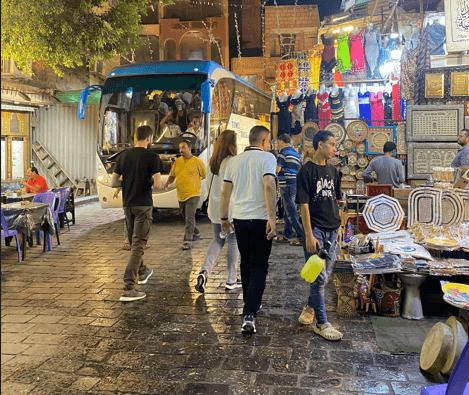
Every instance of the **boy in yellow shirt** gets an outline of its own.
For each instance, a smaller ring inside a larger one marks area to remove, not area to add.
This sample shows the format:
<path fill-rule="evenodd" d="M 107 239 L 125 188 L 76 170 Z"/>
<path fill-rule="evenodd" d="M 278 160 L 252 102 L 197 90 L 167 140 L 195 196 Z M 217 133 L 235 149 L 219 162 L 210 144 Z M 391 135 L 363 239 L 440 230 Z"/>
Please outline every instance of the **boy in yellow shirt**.
<path fill-rule="evenodd" d="M 167 181 L 164 187 L 167 192 L 169 187 L 176 179 L 177 195 L 182 216 L 185 218 L 185 232 L 182 250 L 191 250 L 191 243 L 199 232 L 195 222 L 195 213 L 199 203 L 201 194 L 201 180 L 206 178 L 206 169 L 204 163 L 199 159 L 191 154 L 191 150 L 192 146 L 190 140 L 184 140 L 179 145 L 179 149 L 181 156 L 174 162 Z"/>

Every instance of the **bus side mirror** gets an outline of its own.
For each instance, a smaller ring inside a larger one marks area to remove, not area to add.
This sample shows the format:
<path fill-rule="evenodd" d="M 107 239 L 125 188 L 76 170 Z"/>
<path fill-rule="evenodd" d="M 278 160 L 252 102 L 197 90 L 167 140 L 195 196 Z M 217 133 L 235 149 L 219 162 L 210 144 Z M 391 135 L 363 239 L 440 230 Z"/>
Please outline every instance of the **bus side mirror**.
<path fill-rule="evenodd" d="M 77 115 L 78 119 L 84 119 L 86 110 L 86 105 L 88 97 L 90 93 L 95 91 L 102 90 L 103 86 L 101 85 L 91 85 L 86 88 L 81 92 L 78 105 Z"/>

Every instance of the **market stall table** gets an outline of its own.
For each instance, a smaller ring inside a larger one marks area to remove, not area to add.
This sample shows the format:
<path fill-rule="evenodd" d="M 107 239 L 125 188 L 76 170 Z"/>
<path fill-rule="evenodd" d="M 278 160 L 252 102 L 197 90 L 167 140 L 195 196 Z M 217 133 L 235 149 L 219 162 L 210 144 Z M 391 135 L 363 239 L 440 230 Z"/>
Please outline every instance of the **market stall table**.
<path fill-rule="evenodd" d="M 34 197 L 34 196 L 38 195 L 34 193 L 24 193 L 20 195 L 16 194 L 9 195 L 5 195 L 5 199 L 6 198 L 4 203 L 11 203 L 23 201 L 25 200 L 30 201 L 32 202 Z"/>
<path fill-rule="evenodd" d="M 17 230 L 19 233 L 23 234 L 22 243 L 22 259 L 26 259 L 26 238 L 31 237 L 35 231 L 42 231 L 46 234 L 54 235 L 55 233 L 54 223 L 50 209 L 48 204 L 42 203 L 30 203 L 25 205 L 20 202 L 2 205 L 3 213 L 9 229 Z"/>

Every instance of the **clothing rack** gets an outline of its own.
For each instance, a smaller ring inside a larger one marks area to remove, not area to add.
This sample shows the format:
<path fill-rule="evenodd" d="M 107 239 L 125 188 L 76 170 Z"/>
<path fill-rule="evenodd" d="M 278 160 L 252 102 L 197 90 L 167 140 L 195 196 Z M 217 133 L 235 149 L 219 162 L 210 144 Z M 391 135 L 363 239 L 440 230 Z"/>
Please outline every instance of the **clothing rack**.
<path fill-rule="evenodd" d="M 373 79 L 375 80 L 369 79 L 371 80 L 363 80 L 345 81 L 341 81 L 341 83 L 345 85 L 346 84 L 361 83 L 365 83 L 384 82 L 393 82 L 389 79 Z M 328 81 L 326 82 L 320 81 L 319 84 L 330 85 L 338 84 L 337 83 L 337 81 Z"/>

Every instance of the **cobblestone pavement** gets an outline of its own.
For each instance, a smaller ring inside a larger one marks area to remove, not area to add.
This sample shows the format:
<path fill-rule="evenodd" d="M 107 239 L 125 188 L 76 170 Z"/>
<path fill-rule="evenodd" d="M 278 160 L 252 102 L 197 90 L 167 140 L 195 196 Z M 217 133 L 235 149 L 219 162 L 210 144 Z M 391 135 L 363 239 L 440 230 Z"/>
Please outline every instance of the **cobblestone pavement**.
<path fill-rule="evenodd" d="M 145 300 L 129 303 L 118 302 L 124 270 L 129 253 L 120 249 L 123 239 L 123 210 L 102 210 L 97 202 L 77 208 L 77 225 L 61 232 L 61 245 L 44 254 L 39 246 L 29 249 L 26 262 L 17 263 L 14 247 L 2 248 L 1 349 L 1 394 L 220 394 L 278 395 L 335 394 L 419 394 L 426 380 L 419 371 L 417 355 L 393 355 L 379 351 L 370 320 L 365 314 L 352 319 L 342 319 L 335 314 L 335 293 L 330 282 L 327 301 L 329 319 L 345 333 L 342 342 L 330 343 L 320 338 L 308 327 L 301 327 L 296 321 L 308 296 L 308 284 L 298 276 L 303 263 L 302 248 L 276 244 L 273 249 L 263 307 L 257 321 L 258 334 L 246 337 L 240 334 L 242 297 L 239 291 L 225 292 L 225 268 L 223 252 L 214 269 L 205 294 L 196 293 L 193 286 L 210 240 L 211 226 L 206 218 L 199 219 L 202 239 L 194 243 L 193 251 L 182 251 L 183 222 L 176 215 L 158 214 L 151 230 L 150 249 L 145 251 L 145 263 L 155 270 L 148 283 L 139 288 L 147 293 Z"/>

